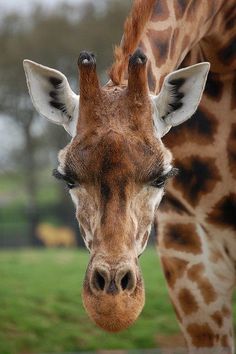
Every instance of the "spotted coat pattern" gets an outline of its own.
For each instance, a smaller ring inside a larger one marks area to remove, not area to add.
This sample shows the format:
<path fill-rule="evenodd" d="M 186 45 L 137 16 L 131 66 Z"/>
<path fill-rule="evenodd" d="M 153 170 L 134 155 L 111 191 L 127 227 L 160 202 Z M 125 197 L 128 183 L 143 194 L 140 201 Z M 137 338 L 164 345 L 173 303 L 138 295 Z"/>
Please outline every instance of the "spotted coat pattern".
<path fill-rule="evenodd" d="M 149 90 L 157 94 L 166 75 L 178 67 L 182 67 L 202 61 L 210 61 L 211 68 L 203 97 L 199 108 L 192 118 L 184 124 L 177 127 L 164 137 L 164 144 L 172 151 L 176 166 L 180 169 L 180 173 L 169 185 L 156 217 L 155 223 L 158 227 L 158 247 L 171 298 L 187 344 L 190 350 L 201 348 L 226 348 L 226 353 L 233 353 L 231 296 L 235 281 L 236 257 L 236 191 L 235 187 L 236 169 L 236 12 L 235 1 L 207 0 L 158 0 L 153 2 L 153 9 L 137 44 L 134 37 L 133 45 L 139 45 L 149 58 L 148 69 Z M 116 59 L 111 72 L 111 78 L 117 74 L 116 66 L 120 65 Z M 135 23 L 135 10 L 127 21 Z M 128 43 L 122 43 L 124 52 Z M 124 39 L 132 37 L 126 33 Z M 133 6 L 139 6 L 138 0 Z"/>

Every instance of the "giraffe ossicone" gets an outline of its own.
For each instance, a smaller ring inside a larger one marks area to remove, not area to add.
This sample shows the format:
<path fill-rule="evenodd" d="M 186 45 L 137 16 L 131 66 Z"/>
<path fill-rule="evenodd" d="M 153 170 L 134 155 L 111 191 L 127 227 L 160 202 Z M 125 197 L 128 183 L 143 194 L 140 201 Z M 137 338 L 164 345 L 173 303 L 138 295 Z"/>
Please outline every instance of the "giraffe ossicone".
<path fill-rule="evenodd" d="M 193 65 L 187 68 L 181 69 L 167 75 L 160 93 L 156 96 L 150 94 L 150 98 L 153 106 L 153 120 L 155 129 L 157 136 L 161 137 L 167 133 L 171 127 L 182 123 L 191 117 L 198 107 L 206 81 L 210 65 L 208 62 Z M 24 60 L 24 66 L 29 90 L 32 101 L 37 111 L 42 115 L 52 122 L 63 126 L 73 138 L 76 134 L 76 127 L 79 115 L 79 96 L 74 93 L 70 87 L 66 77 L 59 71 L 42 65 L 29 60 Z M 82 52 L 80 56 L 80 61 L 82 65 L 95 65 L 95 58 L 92 53 Z M 146 56 L 138 49 L 130 59 L 137 58 L 136 64 L 146 64 Z"/>

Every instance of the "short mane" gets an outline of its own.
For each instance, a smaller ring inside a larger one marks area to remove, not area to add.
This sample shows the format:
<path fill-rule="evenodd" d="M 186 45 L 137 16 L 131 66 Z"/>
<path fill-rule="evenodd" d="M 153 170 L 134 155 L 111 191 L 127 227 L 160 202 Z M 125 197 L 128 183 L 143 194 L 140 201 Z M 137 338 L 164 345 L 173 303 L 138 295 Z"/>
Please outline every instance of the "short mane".
<path fill-rule="evenodd" d="M 110 70 L 109 74 L 110 78 L 115 85 L 119 85 L 122 84 L 127 66 L 129 57 L 135 50 L 140 42 L 141 36 L 144 32 L 145 25 L 149 20 L 152 14 L 154 6 L 156 0 L 148 0 L 144 1 L 140 0 L 134 0 L 130 14 L 126 20 L 124 26 L 124 32 L 122 40 L 120 45 L 115 47 L 114 54 L 114 62 Z"/>

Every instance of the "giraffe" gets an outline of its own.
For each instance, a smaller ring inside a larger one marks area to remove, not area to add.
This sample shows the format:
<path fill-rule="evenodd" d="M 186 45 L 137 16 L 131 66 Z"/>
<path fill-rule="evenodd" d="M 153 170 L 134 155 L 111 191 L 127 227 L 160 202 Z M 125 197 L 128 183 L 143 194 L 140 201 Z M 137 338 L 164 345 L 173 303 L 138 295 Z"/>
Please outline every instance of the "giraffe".
<path fill-rule="evenodd" d="M 235 158 L 236 114 L 235 29 L 236 8 L 233 1 L 211 0 L 134 0 L 131 13 L 126 21 L 121 45 L 115 49 L 115 61 L 110 71 L 110 82 L 101 88 L 96 72 L 96 61 L 93 54 L 86 52 L 80 54 L 78 62 L 80 74 L 80 97 L 72 91 L 65 76 L 58 71 L 27 60 L 24 64 L 29 91 L 35 108 L 49 120 L 64 127 L 72 137 L 71 142 L 58 154 L 59 166 L 54 172 L 55 177 L 66 182 L 76 209 L 76 214 L 85 243 L 91 254 L 83 285 L 83 301 L 89 315 L 99 326 L 108 331 L 118 331 L 129 326 L 136 320 L 144 305 L 144 287 L 138 259 L 145 249 L 153 220 L 158 230 L 158 250 L 171 299 L 188 348 L 189 353 L 234 353 L 231 298 L 235 280 L 235 236 L 236 196 L 234 186 L 236 174 Z M 208 61 L 212 64 L 205 92 L 201 98 L 209 68 Z"/>

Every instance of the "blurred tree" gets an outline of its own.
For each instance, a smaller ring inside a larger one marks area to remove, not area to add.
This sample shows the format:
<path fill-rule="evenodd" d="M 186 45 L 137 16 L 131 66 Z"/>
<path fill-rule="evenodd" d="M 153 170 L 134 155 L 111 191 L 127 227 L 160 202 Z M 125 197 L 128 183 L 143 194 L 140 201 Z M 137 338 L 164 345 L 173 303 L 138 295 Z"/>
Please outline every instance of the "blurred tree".
<path fill-rule="evenodd" d="M 0 64 L 0 114 L 5 114 L 16 122 L 23 137 L 24 145 L 15 151 L 15 164 L 20 174 L 24 176 L 25 192 L 27 196 L 27 207 L 32 244 L 38 244 L 35 232 L 38 221 L 39 213 L 37 203 L 38 171 L 48 167 L 52 155 L 54 162 L 57 151 L 66 145 L 69 140 L 68 135 L 59 127 L 49 125 L 39 118 L 32 105 L 29 97 L 22 65 L 23 59 L 27 58 L 62 71 L 68 78 L 73 89 L 77 92 L 77 72 L 76 63 L 79 52 L 85 49 L 93 51 L 97 56 L 98 70 L 105 83 L 105 73 L 112 61 L 112 49 L 115 43 L 119 42 L 122 34 L 124 18 L 126 17 L 131 2 L 126 0 L 108 0 L 103 2 L 103 7 L 99 7 L 99 2 L 95 4 L 88 1 L 82 5 L 72 6 L 65 3 L 59 5 L 51 11 L 39 6 L 35 7 L 30 14 L 12 13 L 2 17 L 0 24 L 0 45 L 1 49 Z M 68 224 L 70 218 L 74 218 L 73 205 L 63 189 L 59 187 L 59 204 L 64 206 L 60 216 L 65 218 Z M 8 135 L 11 132 L 7 129 Z"/>

